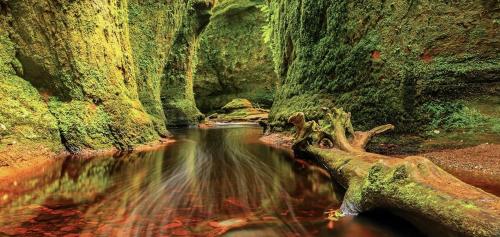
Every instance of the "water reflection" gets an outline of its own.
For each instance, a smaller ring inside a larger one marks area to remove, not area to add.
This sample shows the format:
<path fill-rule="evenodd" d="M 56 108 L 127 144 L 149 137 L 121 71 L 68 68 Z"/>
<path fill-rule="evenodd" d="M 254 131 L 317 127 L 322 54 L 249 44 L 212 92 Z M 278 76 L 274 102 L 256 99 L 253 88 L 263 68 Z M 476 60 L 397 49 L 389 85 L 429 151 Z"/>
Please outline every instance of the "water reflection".
<path fill-rule="evenodd" d="M 188 222 L 190 227 L 189 234 L 199 233 L 216 235 L 228 227 L 262 222 L 266 221 L 280 227 L 280 233 L 291 233 L 306 234 L 307 230 L 301 225 L 294 208 L 297 203 L 302 203 L 306 196 L 312 193 L 323 196 L 324 203 L 314 214 L 318 217 L 322 216 L 322 212 L 326 207 L 338 204 L 332 195 L 331 187 L 325 178 L 319 186 L 316 178 L 313 186 L 306 176 L 298 178 L 290 162 L 288 152 L 275 149 L 259 144 L 248 145 L 256 139 L 256 133 L 249 133 L 249 129 L 233 128 L 232 129 L 192 130 L 178 135 L 180 141 L 172 147 L 164 152 L 163 176 L 159 182 L 146 191 L 132 211 L 132 216 L 156 216 L 155 226 L 162 226 L 167 228 L 160 228 L 160 233 L 165 234 L 170 232 L 169 227 L 175 227 Z M 142 218 L 129 218 L 126 224 L 132 226 L 142 226 L 131 231 L 130 235 L 155 235 L 159 231 L 147 226 Z M 308 192 L 308 187 L 314 186 L 316 190 Z"/>
<path fill-rule="evenodd" d="M 200 130 L 196 129 L 176 131 L 177 143 L 159 151 L 134 154 L 118 158 L 108 157 L 85 160 L 70 158 L 63 161 L 43 177 L 21 185 L 32 188 L 30 192 L 19 194 L 0 209 L 0 234 L 31 236 L 58 236 L 69 234 L 84 236 L 238 236 L 340 236 L 354 232 L 344 230 L 358 221 L 348 220 L 334 228 L 329 228 L 323 214 L 328 208 L 339 207 L 339 198 L 335 196 L 332 185 L 320 170 L 294 163 L 289 152 L 269 147 L 255 142 L 260 134 L 260 130 L 256 128 L 234 128 Z M 353 229 L 364 231 L 364 236 L 398 236 L 382 225 L 359 224 Z"/>

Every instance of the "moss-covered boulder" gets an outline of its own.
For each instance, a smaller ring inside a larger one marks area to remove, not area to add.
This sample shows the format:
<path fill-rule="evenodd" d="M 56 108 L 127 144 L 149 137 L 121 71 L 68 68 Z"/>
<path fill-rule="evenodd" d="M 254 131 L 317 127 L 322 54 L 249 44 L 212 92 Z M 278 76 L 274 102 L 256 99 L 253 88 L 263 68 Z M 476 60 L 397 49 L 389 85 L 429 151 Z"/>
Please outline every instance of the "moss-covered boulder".
<path fill-rule="evenodd" d="M 253 108 L 253 106 L 251 102 L 247 99 L 236 98 L 238 99 L 234 99 L 222 107 L 222 111 L 223 110 L 227 112 L 231 112 L 235 110 Z"/>
<path fill-rule="evenodd" d="M 270 2 L 273 55 L 281 85 L 276 95 L 270 117 L 274 125 L 283 126 L 291 112 L 303 111 L 309 119 L 321 118 L 321 107 L 339 106 L 352 112 L 354 121 L 362 127 L 368 127 L 380 123 L 395 123 L 399 131 L 416 131 L 429 116 L 421 108 L 426 101 L 445 101 L 488 93 L 500 80 L 500 49 L 498 41 L 498 13 L 495 1 L 418 1 L 393 0 L 385 1 L 367 0 L 363 1 L 333 0 L 278 0 Z"/>
<path fill-rule="evenodd" d="M 263 39 L 263 28 L 266 24 L 266 15 L 259 9 L 265 1 L 259 0 L 222 0 L 217 3 L 211 12 L 210 22 L 200 37 L 200 46 L 197 53 L 198 61 L 194 77 L 194 90 L 198 107 L 204 112 L 214 111 L 235 98 L 247 98 L 263 107 L 269 107 L 272 103 L 277 78 L 273 66 L 271 51 Z"/>
<path fill-rule="evenodd" d="M 269 110 L 259 108 L 255 108 L 251 102 L 247 99 L 238 98 L 234 99 L 225 105 L 220 109 L 220 113 L 215 113 L 208 117 L 210 120 L 220 122 L 252 122 L 267 121 L 268 119 Z"/>

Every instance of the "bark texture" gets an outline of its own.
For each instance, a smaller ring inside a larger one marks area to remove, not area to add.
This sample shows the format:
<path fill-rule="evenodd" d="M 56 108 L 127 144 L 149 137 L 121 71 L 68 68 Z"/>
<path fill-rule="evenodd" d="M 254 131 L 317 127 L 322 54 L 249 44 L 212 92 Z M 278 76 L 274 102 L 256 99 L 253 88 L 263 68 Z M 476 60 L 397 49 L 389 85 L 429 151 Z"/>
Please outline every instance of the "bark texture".
<path fill-rule="evenodd" d="M 402 159 L 366 152 L 364 147 L 372 136 L 388 130 L 395 127 L 391 125 L 384 125 L 366 132 L 354 132 L 350 123 L 350 114 L 345 112 L 341 109 L 333 109 L 332 112 L 326 111 L 328 126 L 314 130 L 318 133 L 328 131 L 334 139 L 335 149 L 324 149 L 312 145 L 314 140 L 312 132 L 308 137 L 299 137 L 293 147 L 296 152 L 312 158 L 323 166 L 327 168 L 333 179 L 346 189 L 344 200 L 340 210 L 346 215 L 353 215 L 366 211 L 381 208 L 390 210 L 402 216 L 433 236 L 497 236 L 500 232 L 500 198 L 470 185 L 466 184 L 440 168 L 424 157 L 412 156 Z M 346 136 L 346 130 L 350 133 L 350 137 Z"/>

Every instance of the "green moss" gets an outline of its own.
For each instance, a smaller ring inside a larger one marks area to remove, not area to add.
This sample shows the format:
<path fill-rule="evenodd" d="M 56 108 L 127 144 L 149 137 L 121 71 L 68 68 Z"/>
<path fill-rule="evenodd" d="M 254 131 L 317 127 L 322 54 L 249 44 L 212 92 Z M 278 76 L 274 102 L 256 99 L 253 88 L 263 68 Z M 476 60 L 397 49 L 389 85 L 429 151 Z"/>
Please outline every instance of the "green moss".
<path fill-rule="evenodd" d="M 359 194 L 352 194 L 353 197 L 362 198 L 359 205 L 369 207 L 372 202 L 380 205 L 381 198 L 386 202 L 399 206 L 402 208 L 406 208 L 410 207 L 417 210 L 426 210 L 430 213 L 423 213 L 430 221 L 440 216 L 449 216 L 453 218 L 463 218 L 465 212 L 474 211 L 481 211 L 478 207 L 464 199 L 458 199 L 445 193 L 435 189 L 432 185 L 424 185 L 416 181 L 412 178 L 419 175 L 428 176 L 432 168 L 425 165 L 426 161 L 419 159 L 418 169 L 408 164 L 403 164 L 393 167 L 382 164 L 383 163 L 376 164 L 371 168 L 368 175 L 360 187 L 354 186 L 354 190 Z M 398 197 L 398 201 L 394 204 L 390 197 Z"/>
<path fill-rule="evenodd" d="M 193 100 L 185 99 L 179 99 L 173 100 L 165 101 L 163 105 L 166 114 L 168 114 L 169 122 L 168 121 L 169 126 L 176 127 L 189 126 L 197 124 L 201 121 L 204 117 L 199 111 L 196 107 Z"/>
<path fill-rule="evenodd" d="M 4 15 L 0 20 L 0 123 L 0 155 L 8 143 L 13 144 L 27 151 L 34 149 L 41 150 L 40 146 L 47 148 L 53 152 L 57 152 L 61 150 L 60 139 L 56 120 L 49 111 L 47 106 L 39 92 L 28 82 L 19 77 L 23 73 L 21 65 L 15 56 L 15 45 L 9 37 L 7 21 L 10 19 Z M 0 163 L 4 162 L 0 160 Z"/>
<path fill-rule="evenodd" d="M 207 12 L 210 6 L 203 1 L 189 1 L 189 7 L 183 17 L 182 25 L 177 33 L 165 67 L 166 68 L 161 87 L 161 99 L 168 126 L 187 126 L 197 124 L 203 117 L 195 103 L 193 88 L 193 75 L 196 69 L 197 61 L 196 53 L 198 48 L 198 35 L 207 24 L 209 16 Z"/>
<path fill-rule="evenodd" d="M 148 114 L 150 114 L 155 127 L 158 133 L 162 135 L 166 135 L 166 119 L 161 100 L 161 81 L 163 77 L 167 58 L 174 43 L 175 36 L 181 27 L 183 19 L 188 7 L 186 3 L 182 1 L 175 1 L 169 2 L 153 0 L 147 1 L 129 1 L 128 6 L 130 31 L 132 47 L 136 64 L 136 73 L 138 88 L 139 98 Z"/>
<path fill-rule="evenodd" d="M 495 31 L 494 14 L 489 5 L 478 2 L 459 2 L 453 3 L 391 0 L 383 2 L 375 1 L 354 2 L 350 1 L 308 0 L 281 0 L 270 2 L 271 46 L 276 67 L 281 85 L 276 94 L 270 118 L 275 125 L 282 126 L 291 112 L 304 111 L 309 119 L 319 119 L 321 107 L 335 105 L 353 113 L 353 121 L 363 129 L 384 123 L 394 123 L 400 132 L 418 131 L 424 119 L 416 112 L 427 100 L 441 98 L 457 99 L 471 94 L 481 95 L 490 82 L 496 82 L 500 71 L 499 50 L 491 36 Z M 462 22 L 468 22 L 466 27 L 462 27 Z"/>
<path fill-rule="evenodd" d="M 424 104 L 422 107 L 420 112 L 424 118 L 428 119 L 426 130 L 430 131 L 438 129 L 450 130 L 457 129 L 477 129 L 486 126 L 489 121 L 489 118 L 478 111 L 478 110 L 467 107 L 463 102 L 450 102 L 432 101 Z"/>
<path fill-rule="evenodd" d="M 37 146 L 41 145 L 55 152 L 59 152 L 62 148 L 56 120 L 47 107 L 37 90 L 26 81 L 16 76 L 0 73 L 0 107 L 0 122 L 3 126 L 0 136 L 0 153 L 7 143 L 17 142 L 17 146 L 24 146 L 26 150 L 32 149 Z"/>
<path fill-rule="evenodd" d="M 43 145 L 58 150 L 64 145 L 68 150 L 75 152 L 85 149 L 102 149 L 114 147 L 121 149 L 129 149 L 136 145 L 150 142 L 167 135 L 166 124 L 167 117 L 180 117 L 169 124 L 194 124 L 202 117 L 194 102 L 192 76 L 196 62 L 197 37 L 207 20 L 208 1 L 198 0 L 166 2 L 155 0 L 98 3 L 88 0 L 55 4 L 47 0 L 37 1 L 30 0 L 0 3 L 0 91 L 2 111 L 0 111 L 0 148 L 13 141 L 24 144 Z"/>
<path fill-rule="evenodd" d="M 253 108 L 253 106 L 251 102 L 249 100 L 245 99 L 238 98 L 232 100 L 221 108 L 226 111 L 230 111 L 238 109 L 251 108 Z"/>
<path fill-rule="evenodd" d="M 100 149 L 105 148 L 114 143 L 112 133 L 109 129 L 110 119 L 109 117 L 102 107 L 89 102 L 76 101 L 65 103 L 54 99 L 50 101 L 49 105 L 52 112 L 58 121 L 58 125 L 61 135 L 65 140 L 65 145 L 68 150 L 76 152 L 83 148 Z"/>
<path fill-rule="evenodd" d="M 457 234 L 455 230 L 475 236 L 489 236 L 495 231 L 494 224 L 475 223 L 473 227 L 462 225 L 474 222 L 474 218 L 481 215 L 483 210 L 475 198 L 451 191 L 447 188 L 443 188 L 440 182 L 431 177 L 441 177 L 445 179 L 455 180 L 455 178 L 439 168 L 423 157 L 409 157 L 398 161 L 394 160 L 378 159 L 369 154 L 365 157 L 351 154 L 340 151 L 334 151 L 310 147 L 308 151 L 321 160 L 330 168 L 333 175 L 343 186 L 347 188 L 342 207 L 342 211 L 348 214 L 356 214 L 362 211 L 368 211 L 374 208 L 390 208 L 394 211 L 404 210 L 411 213 L 418 212 L 420 221 L 435 223 L 440 223 L 442 230 L 423 228 L 436 235 L 434 231 Z M 461 185 L 457 182 L 456 189 L 469 189 L 465 184 Z M 415 221 L 411 217 L 409 221 Z"/>
<path fill-rule="evenodd" d="M 271 107 L 277 79 L 274 71 L 270 49 L 264 42 L 262 38 L 262 28 L 266 25 L 266 16 L 259 8 L 265 1 L 255 0 L 225 0 L 219 2 L 212 10 L 212 15 L 209 23 L 200 36 L 200 46 L 197 53 L 198 62 L 194 76 L 194 90 L 198 107 L 204 112 L 213 111 L 219 109 L 234 98 L 246 98 L 263 107 Z"/>
<path fill-rule="evenodd" d="M 241 0 L 237 1 L 229 0 L 221 0 L 212 10 L 213 14 L 212 15 L 212 19 L 215 19 L 221 17 L 225 17 L 228 15 L 234 15 L 248 10 L 248 8 L 253 7 L 257 4 L 261 4 L 262 2 L 263 1 L 255 0 Z"/>
<path fill-rule="evenodd" d="M 23 69 L 20 67 L 20 63 L 15 56 L 15 44 L 9 39 L 8 34 L 8 33 L 1 29 L 0 34 L 0 73 L 5 74 L 10 74 L 15 75 L 18 70 L 15 69 Z"/>
<path fill-rule="evenodd" d="M 33 106 L 43 105 L 53 120 L 43 128 L 59 131 L 53 141 L 59 144 L 62 142 L 71 152 L 87 148 L 96 149 L 115 147 L 122 149 L 129 149 L 135 145 L 149 142 L 166 133 L 165 126 L 151 110 L 146 110 L 140 100 L 139 92 L 147 90 L 145 83 L 138 83 L 136 79 L 143 71 L 152 72 L 141 78 L 141 82 L 147 81 L 147 78 L 162 75 L 162 71 L 153 72 L 152 67 L 145 67 L 143 61 L 145 54 L 150 54 L 152 50 L 133 50 L 129 41 L 137 42 L 145 38 L 131 38 L 129 31 L 129 20 L 128 5 L 109 2 L 96 7 L 94 2 L 86 1 L 63 3 L 56 6 L 47 1 L 6 2 L 8 7 L 2 14 L 2 29 L 8 30 L 8 34 L 4 32 L 0 35 L 0 56 L 2 60 L 0 67 L 2 73 L 15 74 L 23 79 L 17 87 L 8 89 L 10 94 L 22 89 L 31 94 L 36 93 L 36 97 L 31 98 Z M 149 24 L 144 30 L 152 30 L 145 42 L 156 42 L 154 37 L 162 38 L 165 32 L 171 34 L 169 26 L 175 28 L 175 22 L 168 21 L 163 24 L 157 25 L 159 32 Z M 140 6 L 165 18 L 170 18 L 170 12 L 161 13 L 164 8 L 153 1 L 145 1 Z M 6 113 L 13 117 L 24 109 L 19 105 Z M 168 8 L 182 13 L 180 1 Z M 161 62 L 163 53 L 148 56 Z M 136 12 L 132 12 L 134 23 L 141 19 Z M 130 2 L 130 8 L 136 10 L 137 2 Z M 154 103 L 159 101 L 158 93 L 150 93 L 156 95 Z M 32 129 L 37 128 L 37 124 L 25 126 Z M 135 36 L 145 34 L 133 30 Z M 5 54 L 4 48 L 9 48 L 9 55 Z M 136 65 L 134 58 L 135 54 L 138 60 Z M 32 111 L 44 111 L 37 108 Z M 48 9 L 52 14 L 45 14 Z M 159 92 L 158 86 L 152 85 Z M 157 69 L 163 66 L 154 65 Z M 0 86 L 8 86 L 6 82 Z M 47 108 L 46 101 L 50 101 Z"/>

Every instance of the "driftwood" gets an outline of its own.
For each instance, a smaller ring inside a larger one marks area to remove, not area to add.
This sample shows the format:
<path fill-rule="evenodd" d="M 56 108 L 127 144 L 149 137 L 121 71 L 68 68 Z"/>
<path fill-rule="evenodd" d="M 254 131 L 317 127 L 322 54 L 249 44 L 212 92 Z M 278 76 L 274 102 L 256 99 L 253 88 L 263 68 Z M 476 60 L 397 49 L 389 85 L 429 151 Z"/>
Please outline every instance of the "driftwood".
<path fill-rule="evenodd" d="M 424 157 L 412 156 L 402 159 L 366 152 L 364 147 L 373 136 L 394 128 L 392 125 L 384 125 L 365 132 L 355 132 L 352 127 L 350 114 L 345 112 L 341 109 L 324 109 L 327 124 L 320 128 L 316 122 L 306 122 L 302 113 L 298 113 L 289 118 L 296 127 L 297 133 L 293 150 L 302 157 L 309 157 L 327 169 L 333 180 L 345 188 L 346 192 L 340 211 L 343 215 L 355 215 L 359 213 L 376 209 L 385 209 L 397 214 L 411 222 L 433 236 L 500 236 L 500 198 L 463 182 L 443 170 Z M 321 139 L 330 139 L 336 148 L 326 149 L 315 146 L 321 143 Z"/>

